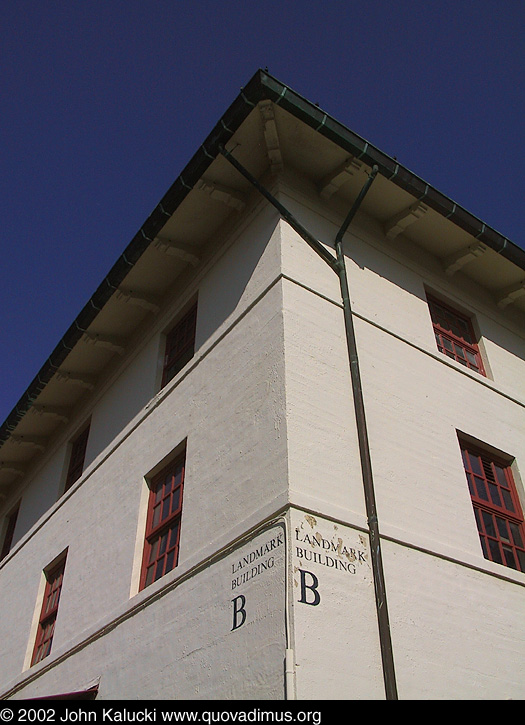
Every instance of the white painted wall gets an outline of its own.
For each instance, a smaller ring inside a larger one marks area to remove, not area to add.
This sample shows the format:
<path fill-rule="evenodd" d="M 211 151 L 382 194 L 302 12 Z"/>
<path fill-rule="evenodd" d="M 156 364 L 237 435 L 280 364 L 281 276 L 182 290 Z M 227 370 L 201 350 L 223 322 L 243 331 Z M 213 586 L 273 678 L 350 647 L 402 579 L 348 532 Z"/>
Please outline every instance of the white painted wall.
<path fill-rule="evenodd" d="M 399 692 L 403 699 L 426 700 L 522 700 L 524 696 L 522 672 L 523 654 L 523 615 L 524 605 L 523 584 L 516 586 L 497 576 L 489 576 L 484 572 L 407 547 L 388 543 L 382 546 L 388 575 L 387 584 Z"/>
<path fill-rule="evenodd" d="M 373 583 L 368 538 L 366 534 L 337 522 L 292 509 L 290 528 L 291 585 L 297 696 L 301 700 L 376 700 L 384 697 Z"/>
<path fill-rule="evenodd" d="M 176 586 L 166 589 L 145 608 L 135 607 L 115 618 L 107 633 L 94 632 L 81 649 L 72 652 L 57 642 L 53 649 L 55 665 L 45 660 L 34 668 L 43 673 L 14 695 L 15 699 L 83 689 L 96 681 L 100 685 L 98 699 L 158 700 L 163 699 L 246 699 L 279 700 L 285 695 L 282 672 L 285 643 L 285 550 L 282 524 L 277 523 L 264 528 L 247 541 L 241 541 L 229 552 L 213 561 L 203 570 L 182 576 Z M 232 581 L 247 580 L 232 588 Z M 67 617 L 61 603 L 61 619 Z M 231 602 L 243 596 L 235 606 Z"/>

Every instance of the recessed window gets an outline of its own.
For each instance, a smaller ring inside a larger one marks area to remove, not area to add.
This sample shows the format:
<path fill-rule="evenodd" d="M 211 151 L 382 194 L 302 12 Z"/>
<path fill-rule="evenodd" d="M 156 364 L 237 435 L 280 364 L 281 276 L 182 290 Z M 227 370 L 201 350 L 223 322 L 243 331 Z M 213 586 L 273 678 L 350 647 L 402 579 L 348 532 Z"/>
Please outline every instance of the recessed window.
<path fill-rule="evenodd" d="M 185 453 L 171 463 L 152 479 L 150 486 L 145 542 L 141 581 L 141 589 L 149 585 L 176 567 L 178 562 L 185 465 Z"/>
<path fill-rule="evenodd" d="M 20 506 L 20 501 L 8 515 L 7 518 L 5 533 L 0 554 L 0 560 L 7 556 L 11 549 L 17 520 Z"/>
<path fill-rule="evenodd" d="M 485 375 L 483 364 L 471 321 L 468 317 L 432 297 L 427 297 L 438 350 L 466 367 L 479 373 Z"/>
<path fill-rule="evenodd" d="M 72 442 L 65 487 L 66 492 L 80 477 L 84 469 L 86 451 L 90 428 L 88 424 L 83 430 Z"/>
<path fill-rule="evenodd" d="M 186 364 L 194 356 L 197 309 L 197 304 L 194 304 L 192 308 L 182 317 L 166 336 L 166 342 L 162 382 L 162 386 L 166 385 Z"/>
<path fill-rule="evenodd" d="M 523 515 L 512 474 L 510 464 L 468 444 L 461 443 L 463 462 L 473 506 L 483 554 L 485 558 L 520 571 L 525 571 L 525 532 Z"/>
<path fill-rule="evenodd" d="M 31 664 L 33 665 L 41 661 L 50 654 L 54 634 L 65 567 L 66 559 L 64 556 L 60 562 L 52 567 L 45 573 L 46 579 L 46 583 L 42 608 L 40 616 L 36 640 Z"/>

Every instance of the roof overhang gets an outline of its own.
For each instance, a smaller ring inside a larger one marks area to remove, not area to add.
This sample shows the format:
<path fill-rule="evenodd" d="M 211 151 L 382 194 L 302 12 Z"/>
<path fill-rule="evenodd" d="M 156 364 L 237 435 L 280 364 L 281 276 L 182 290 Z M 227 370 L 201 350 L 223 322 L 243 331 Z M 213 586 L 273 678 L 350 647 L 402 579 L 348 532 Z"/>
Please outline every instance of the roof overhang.
<path fill-rule="evenodd" d="M 391 158 L 266 72 L 259 69 L 235 99 L 139 230 L 81 311 L 0 428 L 1 467 L 0 488 L 22 476 L 36 451 L 42 450 L 58 425 L 69 419 L 70 412 L 84 393 L 94 387 L 98 376 L 111 359 L 125 351 L 126 343 L 147 315 L 157 311 L 174 279 L 189 266 L 198 266 L 204 248 L 230 216 L 242 210 L 252 190 L 219 152 L 220 146 L 235 145 L 235 156 L 258 178 L 271 168 L 290 167 L 312 180 L 322 198 L 338 197 L 349 206 L 361 188 L 365 172 L 376 164 L 379 174 L 366 198 L 362 209 L 381 223 L 387 243 L 401 234 L 437 257 L 451 276 L 460 270 L 488 290 L 502 309 L 510 305 L 525 313 L 525 251 L 481 221 Z"/>

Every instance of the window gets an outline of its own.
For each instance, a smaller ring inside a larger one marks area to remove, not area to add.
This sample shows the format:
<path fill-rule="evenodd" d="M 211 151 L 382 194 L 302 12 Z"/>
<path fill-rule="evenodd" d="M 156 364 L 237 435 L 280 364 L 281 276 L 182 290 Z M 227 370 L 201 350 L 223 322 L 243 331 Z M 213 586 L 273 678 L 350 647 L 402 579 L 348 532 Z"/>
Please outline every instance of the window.
<path fill-rule="evenodd" d="M 4 558 L 10 552 L 12 545 L 16 523 L 17 521 L 20 505 L 20 501 L 13 510 L 8 514 L 7 519 L 7 524 L 4 538 L 0 555 L 0 560 Z"/>
<path fill-rule="evenodd" d="M 42 608 L 40 616 L 36 640 L 31 665 L 36 664 L 50 654 L 55 627 L 63 579 L 66 559 L 64 555 L 61 561 L 46 572 L 46 584 L 45 588 Z"/>
<path fill-rule="evenodd" d="M 166 385 L 184 366 L 194 355 L 197 308 L 196 303 L 178 322 L 167 335 L 163 371 L 162 386 Z"/>
<path fill-rule="evenodd" d="M 461 446 L 464 466 L 483 552 L 485 558 L 520 571 L 525 571 L 525 532 L 523 515 L 510 467 L 507 463 L 483 451 L 462 442 Z"/>
<path fill-rule="evenodd" d="M 444 354 L 472 370 L 485 375 L 483 364 L 470 319 L 434 298 L 428 297 L 428 302 L 438 349 Z"/>
<path fill-rule="evenodd" d="M 81 433 L 73 440 L 71 450 L 65 486 L 65 492 L 80 478 L 84 468 L 86 450 L 90 427 L 87 425 Z"/>
<path fill-rule="evenodd" d="M 179 547 L 185 462 L 185 453 L 171 463 L 151 480 L 146 529 L 146 534 L 141 581 L 141 589 L 149 585 L 177 566 Z"/>

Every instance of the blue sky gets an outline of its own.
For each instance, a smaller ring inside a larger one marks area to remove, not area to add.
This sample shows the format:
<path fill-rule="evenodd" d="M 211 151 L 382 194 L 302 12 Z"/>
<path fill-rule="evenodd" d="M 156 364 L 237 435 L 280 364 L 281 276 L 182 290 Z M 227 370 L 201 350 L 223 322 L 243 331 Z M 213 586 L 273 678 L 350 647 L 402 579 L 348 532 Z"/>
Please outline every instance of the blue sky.
<path fill-rule="evenodd" d="M 259 67 L 268 67 L 269 72 L 404 165 L 525 249 L 523 201 L 524 40 L 525 3 L 520 0 L 435 0 L 431 2 L 387 1 L 264 2 L 149 0 L 2 0 L 0 7 L 0 205 L 2 224 L 0 363 L 0 420 L 4 420 L 89 297 L 235 96 Z"/>

